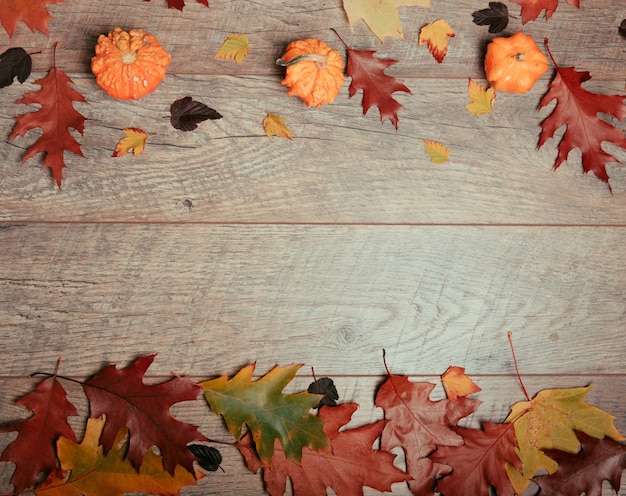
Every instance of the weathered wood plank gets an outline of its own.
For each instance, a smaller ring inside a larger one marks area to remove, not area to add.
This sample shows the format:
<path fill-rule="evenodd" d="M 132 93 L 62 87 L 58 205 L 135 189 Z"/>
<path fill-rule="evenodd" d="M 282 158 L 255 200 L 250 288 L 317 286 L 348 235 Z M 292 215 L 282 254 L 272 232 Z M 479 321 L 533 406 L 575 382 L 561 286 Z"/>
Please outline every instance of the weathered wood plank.
<path fill-rule="evenodd" d="M 361 21 L 351 30 L 340 0 L 310 3 L 299 0 L 264 0 L 260 2 L 230 1 L 213 1 L 209 9 L 193 1 L 188 2 L 183 12 L 165 8 L 165 0 L 153 0 L 149 3 L 132 0 L 120 0 L 107 2 L 69 1 L 48 6 L 53 18 L 49 24 L 49 38 L 40 33 L 32 34 L 24 24 L 19 24 L 12 40 L 2 29 L 0 33 L 0 46 L 21 46 L 32 52 L 49 48 L 33 58 L 36 70 L 47 70 L 51 63 L 50 49 L 58 42 L 57 59 L 59 66 L 68 72 L 88 72 L 98 34 L 107 32 L 115 26 L 130 28 L 140 27 L 154 33 L 173 56 L 170 71 L 174 74 L 276 75 L 281 73 L 274 63 L 291 40 L 309 37 L 322 39 L 341 50 L 341 43 L 331 29 L 336 29 L 351 48 L 379 50 L 380 54 L 400 61 L 394 72 L 405 77 L 421 75 L 464 78 L 482 76 L 482 60 L 486 43 L 491 37 L 486 28 L 473 25 L 471 13 L 483 6 L 472 0 L 459 0 L 452 2 L 433 2 L 433 8 L 405 7 L 399 9 L 404 29 L 405 40 L 388 38 L 382 44 Z M 623 81 L 626 75 L 622 45 L 617 29 L 623 17 L 621 0 L 595 0 L 583 2 L 579 10 L 566 3 L 560 5 L 552 18 L 546 22 L 543 17 L 522 27 L 520 19 L 511 19 L 506 35 L 522 29 L 534 36 L 538 43 L 549 36 L 552 50 L 561 65 L 575 65 L 582 69 L 591 71 L 595 78 Z M 419 31 L 424 24 L 444 17 L 457 32 L 443 64 L 437 64 L 425 47 L 417 44 Z M 246 34 L 251 42 L 250 54 L 245 63 L 238 65 L 230 61 L 215 60 L 214 55 L 228 34 L 234 32 Z M 510 3 L 508 7 L 513 15 L 519 15 L 520 6 Z"/>
<path fill-rule="evenodd" d="M 389 365 L 400 374 L 442 373 L 452 362 L 480 374 L 513 372 L 506 333 L 512 330 L 524 374 L 624 373 L 625 281 L 624 228 L 598 228 L 334 226 L 78 225 L 18 225 L 0 230 L 0 340 L 4 344 L 3 375 L 25 375 L 40 367 L 52 368 L 59 355 L 72 360 L 74 373 L 88 373 L 95 365 L 154 352 L 161 354 L 152 373 L 191 372 L 210 363 L 213 369 L 228 371 L 255 360 L 263 367 L 286 361 L 313 365 L 320 374 L 378 374 L 383 370 L 381 351 L 387 349 Z"/>
<path fill-rule="evenodd" d="M 531 396 L 541 389 L 584 386 L 593 382 L 594 387 L 587 396 L 587 402 L 616 416 L 615 424 L 621 432 L 626 431 L 626 406 L 622 400 L 624 376 L 569 376 L 547 377 L 528 376 L 523 379 Z M 253 474 L 246 469 L 237 449 L 220 444 L 219 448 L 224 458 L 222 465 L 225 471 L 219 471 L 200 481 L 197 486 L 186 489 L 181 493 L 188 496 L 197 495 L 234 493 L 253 496 L 263 494 L 261 476 Z M 506 418 L 511 404 L 524 399 L 516 378 L 509 376 L 473 376 L 482 389 L 475 397 L 483 402 L 475 414 L 461 422 L 462 426 L 478 428 L 482 421 L 501 422 Z M 374 407 L 374 395 L 385 376 L 371 377 L 338 376 L 334 378 L 342 402 L 355 402 L 360 405 L 348 427 L 356 427 L 382 418 L 382 410 Z M 232 438 L 226 431 L 221 420 L 210 412 L 203 400 L 176 405 L 173 412 L 179 420 L 199 425 L 202 433 L 214 440 L 232 442 Z M 27 414 L 25 410 L 12 404 L 15 399 L 29 391 L 36 381 L 32 379 L 1 378 L 0 383 L 0 422 L 21 418 Z M 63 382 L 70 395 L 70 400 L 77 405 L 81 417 L 70 419 L 79 439 L 82 437 L 87 406 L 79 387 L 70 383 Z M 10 492 L 9 482 L 13 467 L 10 463 L 0 463 L 0 492 Z M 305 372 L 297 376 L 287 391 L 292 392 L 306 389 L 312 378 Z M 14 438 L 15 434 L 1 434 L 0 439 L 0 452 Z M 414 381 L 428 381 L 439 384 L 438 376 L 411 377 Z M 405 495 L 411 494 L 398 484 L 392 494 Z M 433 400 L 443 397 L 441 386 L 437 386 L 432 396 Z M 200 381 L 208 377 L 200 376 L 193 379 Z M 616 494 L 605 491 L 605 495 Z M 149 380 L 159 380 L 152 376 Z"/>
<path fill-rule="evenodd" d="M 63 189 L 58 190 L 48 171 L 41 171 L 42 155 L 19 167 L 25 149 L 36 139 L 35 131 L 0 148 L 0 186 L 4 194 L 0 206 L 0 221 L 96 221 L 373 223 L 532 224 L 623 224 L 626 220 L 626 152 L 614 146 L 611 150 L 623 164 L 608 164 L 613 192 L 592 174 L 583 175 L 579 151 L 572 152 L 569 162 L 554 171 L 557 141 L 551 139 L 540 151 L 536 150 L 541 122 L 551 110 L 535 111 L 546 85 L 545 81 L 527 95 L 499 95 L 493 113 L 478 118 L 467 111 L 467 80 L 407 79 L 412 95 L 398 94 L 397 98 L 406 108 L 400 111 L 399 131 L 388 122 L 382 125 L 376 107 L 363 117 L 359 96 L 349 100 L 347 86 L 334 104 L 320 109 L 306 109 L 300 99 L 289 97 L 277 78 L 176 76 L 166 80 L 159 90 L 140 102 L 118 102 L 105 97 L 90 78 L 74 76 L 78 89 L 85 95 L 89 103 L 75 105 L 88 118 L 81 142 L 84 158 L 66 152 Z M 189 94 L 222 112 L 222 120 L 203 123 L 195 132 L 186 133 L 174 129 L 167 118 L 172 101 Z M 144 128 L 150 135 L 144 155 L 111 158 L 112 152 L 127 126 Z M 24 89 L 15 85 L 0 92 L 0 103 L 6 111 L 0 120 L 2 140 L 7 141 L 15 122 L 13 117 L 29 110 L 15 102 Z M 265 137 L 261 124 L 267 110 L 283 114 L 294 135 L 293 141 Z M 440 140 L 451 149 L 451 161 L 443 165 L 433 165 L 423 149 L 422 139 Z M 600 92 L 617 92 L 623 83 L 597 83 L 590 86 Z"/>

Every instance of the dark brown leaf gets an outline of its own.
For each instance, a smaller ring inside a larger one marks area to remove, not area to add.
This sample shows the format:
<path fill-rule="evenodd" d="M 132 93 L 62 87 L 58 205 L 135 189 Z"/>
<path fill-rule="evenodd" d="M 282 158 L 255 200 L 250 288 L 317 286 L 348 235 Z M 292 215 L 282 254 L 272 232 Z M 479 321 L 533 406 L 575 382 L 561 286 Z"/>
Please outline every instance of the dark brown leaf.
<path fill-rule="evenodd" d="M 32 66 L 32 61 L 30 56 L 22 47 L 13 47 L 0 54 L 0 88 L 11 85 L 16 77 L 21 84 L 27 79 L 31 72 Z"/>
<path fill-rule="evenodd" d="M 621 23 L 619 28 L 618 29 L 620 34 L 624 37 L 626 37 L 626 19 L 624 19 Z"/>
<path fill-rule="evenodd" d="M 201 468 L 208 471 L 217 471 L 222 461 L 222 457 L 220 453 L 216 448 L 200 444 L 192 444 L 188 446 L 189 451 L 196 457 Z"/>
<path fill-rule="evenodd" d="M 319 394 L 324 395 L 318 404 L 313 407 L 317 409 L 323 406 L 327 406 L 336 407 L 339 396 L 336 388 L 332 379 L 325 377 L 317 380 L 309 385 L 307 392 L 314 394 Z"/>
<path fill-rule="evenodd" d="M 171 106 L 170 110 L 171 114 L 171 123 L 174 128 L 184 131 L 191 131 L 196 129 L 199 123 L 209 119 L 219 119 L 223 116 L 215 110 L 200 102 L 194 100 L 188 96 L 174 102 Z"/>
<path fill-rule="evenodd" d="M 509 14 L 507 6 L 500 2 L 489 2 L 489 8 L 479 10 L 472 13 L 474 23 L 480 26 L 489 25 L 488 31 L 491 33 L 500 33 L 507 28 L 509 20 Z"/>

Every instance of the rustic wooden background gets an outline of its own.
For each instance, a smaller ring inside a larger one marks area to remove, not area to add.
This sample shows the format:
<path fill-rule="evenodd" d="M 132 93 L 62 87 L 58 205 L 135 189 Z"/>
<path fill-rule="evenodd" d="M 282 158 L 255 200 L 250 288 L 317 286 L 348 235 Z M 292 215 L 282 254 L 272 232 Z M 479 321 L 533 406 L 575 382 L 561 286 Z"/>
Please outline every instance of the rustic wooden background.
<path fill-rule="evenodd" d="M 469 0 L 432 0 L 432 8 L 400 8 L 406 39 L 378 41 L 362 22 L 350 29 L 340 1 L 264 0 L 260 2 L 211 0 L 210 8 L 189 0 L 183 12 L 166 8 L 166 0 L 68 0 L 50 6 L 49 38 L 20 24 L 12 39 L 0 32 L 1 50 L 17 45 L 34 52 L 34 73 L 26 83 L 1 89 L 0 212 L 0 422 L 28 414 L 12 402 L 35 384 L 28 374 L 38 370 L 52 371 L 61 355 L 63 374 L 84 378 L 110 362 L 124 366 L 141 354 L 158 353 L 148 380 L 165 380 L 172 370 L 201 380 L 236 370 L 254 360 L 261 375 L 277 364 L 305 364 L 294 388 L 307 387 L 313 366 L 317 376 L 333 376 L 343 400 L 361 403 L 354 425 L 382 417 L 372 404 L 376 388 L 384 378 L 383 348 L 391 371 L 421 380 L 435 380 L 450 365 L 464 366 L 484 390 L 476 397 L 485 402 L 469 422 L 504 420 L 511 403 L 522 399 L 506 336 L 512 330 L 521 371 L 531 394 L 545 388 L 595 385 L 587 401 L 614 414 L 620 431 L 626 431 L 625 364 L 626 338 L 626 166 L 610 164 L 611 190 L 593 175 L 583 175 L 578 151 L 555 172 L 556 139 L 536 150 L 541 122 L 553 108 L 536 111 L 550 79 L 549 73 L 526 96 L 498 94 L 493 113 L 478 118 L 466 111 L 468 76 L 483 82 L 482 60 L 489 33 L 472 23 L 471 12 L 488 4 Z M 387 72 L 403 79 L 413 94 L 395 94 L 405 108 L 399 114 L 399 129 L 380 121 L 376 107 L 363 117 L 359 94 L 350 100 L 346 85 L 334 104 L 309 110 L 280 84 L 282 70 L 273 64 L 289 41 L 314 36 L 342 49 L 332 27 L 353 48 L 378 50 L 379 55 L 400 61 Z M 591 72 L 590 91 L 624 93 L 626 40 L 616 30 L 626 15 L 624 0 L 581 0 L 580 10 L 562 1 L 553 17 L 528 23 L 523 29 L 539 41 L 546 37 L 559 64 Z M 33 110 L 15 103 L 52 65 L 52 48 L 57 41 L 56 65 L 70 75 L 87 102 L 74 105 L 88 118 L 81 142 L 84 158 L 66 153 L 63 187 L 58 190 L 39 156 L 20 167 L 21 158 L 37 133 L 8 142 L 17 115 Z M 115 26 L 144 28 L 156 35 L 173 56 L 168 75 L 156 92 L 137 102 L 114 101 L 98 88 L 88 67 L 96 38 Z M 224 468 L 182 494 L 261 494 L 261 477 L 247 472 L 236 450 L 224 449 Z M 171 102 L 188 94 L 219 111 L 224 119 L 202 123 L 196 132 L 176 132 L 166 118 Z M 420 27 L 441 17 L 457 31 L 444 62 L 438 65 L 417 39 Z M 150 135 L 145 153 L 138 157 L 110 158 L 116 143 L 127 126 L 144 128 Z M 207 437 L 225 436 L 221 423 L 201 401 L 176 407 L 177 415 L 200 424 Z M 240 65 L 212 57 L 229 33 L 246 33 L 251 43 L 248 59 Z M 264 136 L 261 124 L 267 110 L 284 115 L 295 137 L 292 141 Z M 440 140 L 452 150 L 449 163 L 431 165 L 421 139 Z M 0 464 L 0 490 L 8 491 L 12 465 Z M 608 144 L 606 148 L 626 164 L 626 152 Z M 507 34 L 522 28 L 520 19 L 511 19 Z M 14 438 L 7 433 L 0 438 L 0 449 Z M 519 15 L 519 5 L 508 3 L 512 15 Z M 393 494 L 407 494 L 400 485 Z"/>

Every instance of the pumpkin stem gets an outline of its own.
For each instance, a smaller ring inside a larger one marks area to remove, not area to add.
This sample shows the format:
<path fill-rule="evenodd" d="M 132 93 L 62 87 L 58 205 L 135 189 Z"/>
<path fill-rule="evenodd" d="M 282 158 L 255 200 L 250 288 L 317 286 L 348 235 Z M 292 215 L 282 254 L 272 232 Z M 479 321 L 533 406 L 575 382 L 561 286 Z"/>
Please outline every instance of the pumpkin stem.
<path fill-rule="evenodd" d="M 517 53 L 514 57 L 518 62 L 523 62 L 525 58 L 525 54 L 520 52 L 521 53 Z"/>
<path fill-rule="evenodd" d="M 308 53 L 297 56 L 290 60 L 286 61 L 281 58 L 277 59 L 276 62 L 277 65 L 283 67 L 288 67 L 292 65 L 296 64 L 302 61 L 314 61 L 319 69 L 326 69 L 328 61 L 328 59 L 326 55 L 314 53 Z"/>

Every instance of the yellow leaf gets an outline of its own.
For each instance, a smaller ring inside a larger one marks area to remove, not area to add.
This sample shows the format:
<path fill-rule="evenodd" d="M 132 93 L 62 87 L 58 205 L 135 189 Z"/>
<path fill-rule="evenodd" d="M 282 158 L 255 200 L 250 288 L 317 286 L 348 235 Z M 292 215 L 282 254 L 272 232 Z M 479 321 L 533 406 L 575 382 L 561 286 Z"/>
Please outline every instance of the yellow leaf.
<path fill-rule="evenodd" d="M 382 42 L 386 36 L 403 38 L 403 31 L 399 15 L 397 10 L 399 6 L 421 6 L 428 7 L 431 5 L 429 0 L 343 0 L 343 5 L 351 26 L 354 26 L 361 18 Z"/>
<path fill-rule="evenodd" d="M 421 28 L 419 36 L 419 44 L 423 44 L 427 43 L 430 52 L 437 61 L 437 62 L 441 63 L 446 55 L 448 47 L 448 38 L 453 38 L 456 34 L 446 20 L 440 19 Z"/>
<path fill-rule="evenodd" d="M 148 138 L 146 132 L 141 129 L 135 128 L 125 128 L 123 131 L 125 135 L 118 143 L 112 156 L 113 157 L 120 157 L 125 155 L 132 150 L 134 155 L 137 156 L 141 154 L 144 150 L 147 138 Z"/>
<path fill-rule="evenodd" d="M 505 421 L 507 423 L 514 423 L 515 432 L 519 447 L 516 451 L 522 463 L 522 474 L 518 473 L 513 467 L 507 465 L 507 473 L 516 491 L 520 494 L 528 487 L 530 480 L 539 470 L 544 469 L 551 474 L 557 470 L 558 464 L 546 455 L 542 450 L 553 449 L 575 454 L 580 449 L 580 443 L 574 431 L 578 430 L 600 440 L 606 436 L 618 441 L 625 440 L 614 425 L 615 417 L 585 402 L 585 397 L 592 386 L 580 388 L 542 390 L 531 401 L 519 402 L 511 406 L 511 412 Z"/>
<path fill-rule="evenodd" d="M 289 128 L 285 124 L 285 120 L 282 116 L 272 113 L 268 112 L 262 124 L 265 132 L 268 137 L 277 136 L 292 139 L 292 134 Z"/>
<path fill-rule="evenodd" d="M 466 105 L 467 109 L 473 114 L 477 116 L 488 113 L 492 110 L 494 101 L 496 94 L 495 90 L 492 87 L 485 89 L 478 83 L 469 78 L 468 87 L 468 94 L 471 102 Z"/>
<path fill-rule="evenodd" d="M 450 366 L 444 373 L 441 378 L 448 400 L 455 401 L 460 397 L 468 396 L 481 390 L 465 373 L 465 369 L 457 366 Z"/>
<path fill-rule="evenodd" d="M 450 150 L 442 144 L 438 142 L 429 140 L 423 140 L 423 144 L 426 151 L 431 158 L 432 163 L 437 164 L 442 164 L 447 162 L 450 152 Z"/>
<path fill-rule="evenodd" d="M 239 64 L 245 59 L 248 53 L 249 45 L 248 38 L 244 35 L 240 34 L 229 34 L 215 56 L 215 58 L 232 59 Z"/>
<path fill-rule="evenodd" d="M 127 429 L 120 430 L 111 450 L 105 456 L 99 439 L 105 423 L 104 419 L 89 418 L 83 441 L 79 444 L 64 437 L 58 438 L 57 451 L 61 469 L 51 473 L 46 480 L 35 489 L 36 496 L 122 496 L 127 493 L 134 492 L 164 496 L 174 496 L 179 494 L 181 488 L 196 483 L 196 478 L 180 466 L 176 466 L 174 477 L 164 469 L 161 457 L 148 450 L 138 472 L 125 457 L 127 448 Z"/>

